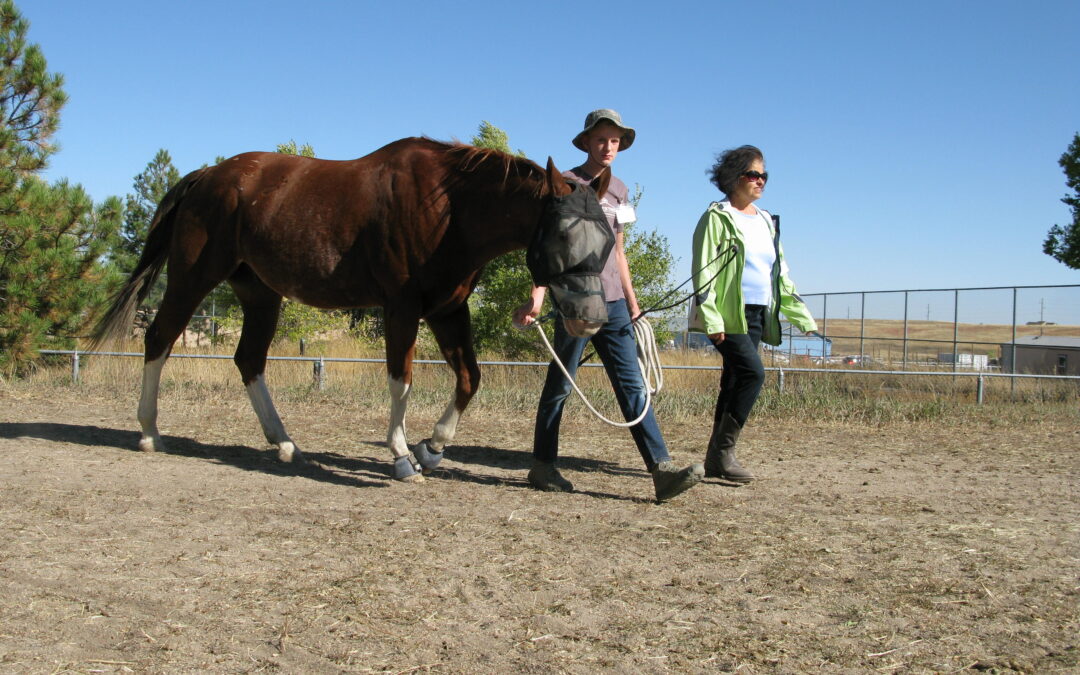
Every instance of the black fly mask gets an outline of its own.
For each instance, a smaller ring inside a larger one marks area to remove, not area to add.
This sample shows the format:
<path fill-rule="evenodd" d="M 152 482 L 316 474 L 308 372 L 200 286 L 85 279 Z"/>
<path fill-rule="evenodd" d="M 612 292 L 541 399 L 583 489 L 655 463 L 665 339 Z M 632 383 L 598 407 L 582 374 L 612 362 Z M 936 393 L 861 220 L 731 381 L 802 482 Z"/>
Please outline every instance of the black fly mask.
<path fill-rule="evenodd" d="M 593 189 L 568 180 L 573 191 L 562 197 L 553 197 L 527 250 L 526 261 L 535 285 L 548 287 L 553 304 L 569 333 L 578 337 L 591 337 L 608 318 L 600 274 L 616 240 Z"/>

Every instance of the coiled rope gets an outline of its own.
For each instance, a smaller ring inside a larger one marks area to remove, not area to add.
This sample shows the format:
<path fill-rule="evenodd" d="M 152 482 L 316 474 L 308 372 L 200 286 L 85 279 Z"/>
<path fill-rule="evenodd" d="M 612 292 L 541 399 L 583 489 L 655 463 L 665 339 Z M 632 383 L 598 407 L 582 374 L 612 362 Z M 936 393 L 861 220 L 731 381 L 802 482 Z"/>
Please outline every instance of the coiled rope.
<path fill-rule="evenodd" d="M 608 419 L 595 408 L 580 389 L 559 358 L 543 330 L 541 322 L 536 321 L 530 325 L 536 328 L 543 342 L 552 356 L 553 360 L 570 383 L 573 389 L 591 412 L 600 420 L 614 427 L 628 428 L 640 423 L 646 416 L 652 403 L 652 396 L 660 392 L 663 385 L 663 372 L 660 364 L 659 353 L 652 326 L 644 316 L 640 316 L 632 322 L 636 347 L 638 365 L 645 387 L 646 397 L 642 412 L 635 420 L 627 422 L 618 422 Z"/>

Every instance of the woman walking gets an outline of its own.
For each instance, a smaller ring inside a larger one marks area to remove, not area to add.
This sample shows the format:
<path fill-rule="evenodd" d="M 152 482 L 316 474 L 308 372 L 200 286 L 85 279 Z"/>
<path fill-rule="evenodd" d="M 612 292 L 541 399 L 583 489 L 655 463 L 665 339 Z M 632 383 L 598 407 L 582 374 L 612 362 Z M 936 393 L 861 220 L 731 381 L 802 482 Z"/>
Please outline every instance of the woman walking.
<path fill-rule="evenodd" d="M 712 203 L 698 221 L 693 240 L 693 268 L 695 275 L 697 326 L 690 326 L 706 333 L 724 361 L 711 435 L 704 464 L 705 475 L 742 483 L 753 481 L 753 475 L 739 464 L 734 453 L 737 441 L 764 383 L 765 373 L 758 349 L 761 340 L 771 345 L 781 344 L 780 312 L 803 332 L 816 331 L 817 325 L 789 277 L 779 237 L 778 220 L 754 204 L 761 197 L 768 180 L 762 152 L 754 146 L 746 145 L 720 153 L 708 174 L 725 199 Z M 717 254 L 735 245 L 733 262 L 723 267 L 728 256 Z"/>

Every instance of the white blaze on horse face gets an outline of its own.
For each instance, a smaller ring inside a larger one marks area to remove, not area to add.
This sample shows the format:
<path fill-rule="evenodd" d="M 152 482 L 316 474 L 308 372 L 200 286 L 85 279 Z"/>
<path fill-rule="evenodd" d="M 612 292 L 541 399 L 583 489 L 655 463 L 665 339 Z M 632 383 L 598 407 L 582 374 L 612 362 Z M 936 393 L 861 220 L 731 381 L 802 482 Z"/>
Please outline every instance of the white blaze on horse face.
<path fill-rule="evenodd" d="M 279 459 L 284 462 L 289 462 L 299 458 L 299 453 L 286 431 L 273 403 L 262 373 L 245 386 L 253 408 L 258 418 L 264 434 L 268 442 L 277 446 Z"/>
<path fill-rule="evenodd" d="M 448 406 L 443 415 L 435 426 L 430 444 L 430 448 L 435 452 L 442 452 L 446 443 L 452 441 L 456 433 L 456 428 L 461 417 L 461 412 L 456 406 L 456 402 L 452 401 Z"/>
<path fill-rule="evenodd" d="M 142 388 L 137 416 L 142 428 L 142 435 L 138 446 L 141 451 L 152 452 L 162 449 L 162 442 L 156 424 L 158 412 L 157 403 L 161 373 L 168 356 L 167 352 L 157 359 L 144 364 Z"/>
<path fill-rule="evenodd" d="M 391 399 L 391 406 L 390 421 L 387 439 L 387 444 L 396 459 L 409 454 L 409 450 L 404 422 L 410 388 L 410 384 L 402 380 L 388 377 L 388 383 Z"/>

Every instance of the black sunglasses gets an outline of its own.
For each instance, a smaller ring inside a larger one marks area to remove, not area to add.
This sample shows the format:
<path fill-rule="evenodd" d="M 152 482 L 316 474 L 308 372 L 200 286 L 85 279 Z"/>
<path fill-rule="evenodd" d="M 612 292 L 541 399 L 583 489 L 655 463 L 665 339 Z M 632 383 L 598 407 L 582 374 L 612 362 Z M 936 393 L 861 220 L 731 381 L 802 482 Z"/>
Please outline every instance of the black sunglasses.
<path fill-rule="evenodd" d="M 740 174 L 751 181 L 755 181 L 760 179 L 764 182 L 767 182 L 769 177 L 768 172 L 760 172 L 751 170 Z"/>

